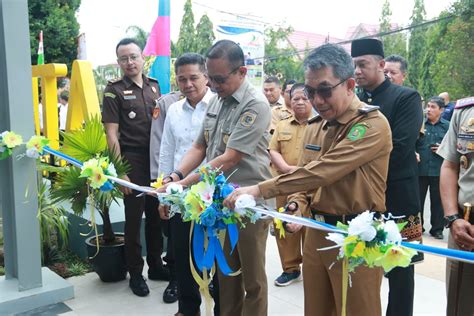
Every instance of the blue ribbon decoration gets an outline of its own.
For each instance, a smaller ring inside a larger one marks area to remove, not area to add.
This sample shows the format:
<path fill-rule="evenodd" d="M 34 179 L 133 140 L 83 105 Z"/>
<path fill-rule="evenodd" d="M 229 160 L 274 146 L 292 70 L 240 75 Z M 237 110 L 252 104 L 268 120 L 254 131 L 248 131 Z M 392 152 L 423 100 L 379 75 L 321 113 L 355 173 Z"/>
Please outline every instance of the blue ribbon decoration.
<path fill-rule="evenodd" d="M 79 168 L 82 168 L 83 164 L 82 162 L 74 158 L 60 152 L 53 149 L 48 146 L 44 146 L 46 147 L 43 147 L 44 152 L 54 155 L 62 159 Z M 100 188 L 101 191 L 105 192 L 109 191 L 113 189 L 113 185 L 110 181 L 106 181 Z"/>
<path fill-rule="evenodd" d="M 223 249 L 217 236 L 213 232 L 209 233 L 213 228 L 203 226 L 203 225 L 195 223 L 194 228 L 192 241 L 193 249 L 193 255 L 197 268 L 202 272 L 204 268 L 209 270 L 213 267 L 215 260 L 220 270 L 224 275 L 228 275 L 233 272 L 227 262 Z M 238 232 L 237 225 L 232 224 L 227 225 L 227 228 L 231 245 L 231 254 L 234 249 L 238 240 Z M 204 239 L 208 238 L 208 244 L 207 249 L 204 249 Z"/>

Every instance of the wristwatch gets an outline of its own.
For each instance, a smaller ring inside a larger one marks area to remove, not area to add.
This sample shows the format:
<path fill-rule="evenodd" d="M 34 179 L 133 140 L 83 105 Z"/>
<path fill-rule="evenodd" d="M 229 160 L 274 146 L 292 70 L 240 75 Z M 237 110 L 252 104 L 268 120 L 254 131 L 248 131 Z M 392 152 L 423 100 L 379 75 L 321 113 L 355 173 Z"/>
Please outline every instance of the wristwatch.
<path fill-rule="evenodd" d="M 445 223 L 445 228 L 449 229 L 452 225 L 454 221 L 461 218 L 458 213 L 453 215 L 446 216 L 444 217 Z"/>

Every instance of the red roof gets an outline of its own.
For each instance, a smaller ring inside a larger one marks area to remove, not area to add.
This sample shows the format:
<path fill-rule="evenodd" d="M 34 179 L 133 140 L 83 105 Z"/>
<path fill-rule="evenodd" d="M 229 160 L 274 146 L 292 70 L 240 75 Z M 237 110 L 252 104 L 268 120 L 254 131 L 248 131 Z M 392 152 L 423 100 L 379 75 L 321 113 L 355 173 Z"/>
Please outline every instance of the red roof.
<path fill-rule="evenodd" d="M 312 49 L 320 46 L 326 43 L 339 43 L 345 40 L 339 38 L 333 37 L 329 35 L 323 35 L 319 34 L 300 31 L 295 31 L 288 36 L 288 40 L 291 46 L 300 52 L 300 57 L 304 57 L 304 49 Z M 342 46 L 349 52 L 350 50 L 350 44 L 348 47 L 347 44 Z"/>
<path fill-rule="evenodd" d="M 348 29 L 345 36 L 346 39 L 353 39 L 361 37 L 373 35 L 379 33 L 380 27 L 381 26 L 377 24 L 373 24 L 361 23 L 359 25 L 350 27 Z M 398 28 L 399 27 L 397 23 L 392 23 L 391 25 L 391 29 L 393 30 Z"/>

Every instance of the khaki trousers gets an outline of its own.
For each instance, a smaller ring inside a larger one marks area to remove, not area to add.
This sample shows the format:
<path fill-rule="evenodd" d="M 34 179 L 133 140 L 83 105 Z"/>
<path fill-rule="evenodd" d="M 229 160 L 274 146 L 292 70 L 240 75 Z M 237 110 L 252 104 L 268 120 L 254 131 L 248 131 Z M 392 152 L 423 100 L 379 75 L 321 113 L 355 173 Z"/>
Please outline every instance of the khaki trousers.
<path fill-rule="evenodd" d="M 458 316 L 469 315 L 474 315 L 474 304 L 473 300 L 474 296 L 474 265 L 472 264 L 464 263 L 462 271 L 461 282 L 459 290 L 458 307 Z M 458 286 L 458 280 L 459 262 L 457 261 L 448 259 L 446 267 L 446 277 L 447 299 L 447 316 L 455 316 L 456 294 Z M 463 250 L 458 247 L 450 232 L 448 240 L 448 248 L 452 249 Z"/>
<path fill-rule="evenodd" d="M 239 230 L 239 239 L 236 247 L 230 257 L 230 243 L 227 235 L 225 240 L 224 251 L 228 264 L 234 272 L 241 268 L 241 273 L 236 276 L 224 276 L 218 268 L 218 275 L 220 299 L 220 316 L 263 316 L 267 315 L 268 307 L 268 288 L 265 267 L 265 258 L 266 244 L 268 233 L 269 220 L 259 220 L 254 224 L 250 223 L 246 223 L 246 227 Z"/>
<path fill-rule="evenodd" d="M 277 244 L 282 267 L 283 271 L 289 273 L 293 272 L 300 271 L 300 266 L 302 263 L 302 249 L 304 240 L 305 228 L 302 228 L 301 230 L 295 233 L 291 233 L 285 232 L 285 237 L 280 239 L 280 233 L 279 229 L 275 229 L 275 236 Z M 287 201 L 287 196 L 278 196 L 276 200 L 277 202 L 277 209 L 286 205 Z"/>
<path fill-rule="evenodd" d="M 325 239 L 327 233 L 308 228 L 306 232 L 303 256 L 303 277 L 305 300 L 305 316 L 328 316 L 332 315 L 337 316 L 341 315 L 342 297 L 342 262 L 336 260 L 339 249 L 335 249 L 320 251 L 316 249 L 334 245 L 334 243 Z M 381 268 L 369 268 L 360 266 L 351 275 L 352 287 L 348 287 L 347 296 L 347 315 L 354 316 L 377 316 L 381 315 L 381 309 L 380 290 L 383 273 Z"/>

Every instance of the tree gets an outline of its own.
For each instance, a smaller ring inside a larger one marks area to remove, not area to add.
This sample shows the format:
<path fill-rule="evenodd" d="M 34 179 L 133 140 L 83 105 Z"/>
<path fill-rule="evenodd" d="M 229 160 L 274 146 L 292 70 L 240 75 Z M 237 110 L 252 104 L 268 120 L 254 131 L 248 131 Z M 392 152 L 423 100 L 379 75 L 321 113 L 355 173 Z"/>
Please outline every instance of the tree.
<path fill-rule="evenodd" d="M 196 43 L 195 45 L 196 49 L 196 52 L 200 54 L 205 55 L 208 50 L 212 45 L 215 39 L 215 36 L 213 30 L 213 24 L 209 18 L 205 13 L 201 18 L 196 28 L 196 35 L 195 39 Z"/>
<path fill-rule="evenodd" d="M 439 31 L 435 36 L 442 39 L 442 44 L 431 64 L 430 70 L 436 90 L 436 94 L 447 90 L 453 99 L 465 97 L 473 95 L 474 79 L 474 44 L 472 40 L 474 37 L 474 18 L 472 14 L 474 10 L 474 5 L 472 1 L 465 0 L 459 1 L 453 5 L 452 10 L 456 17 L 444 23 L 444 28 L 440 27 Z"/>
<path fill-rule="evenodd" d="M 396 33 L 384 36 L 381 39 L 384 45 L 385 56 L 388 56 L 394 54 L 400 55 L 406 57 L 407 52 L 406 49 L 406 38 L 405 34 L 401 33 Z M 392 13 L 389 0 L 385 0 L 385 1 L 382 7 L 382 11 L 380 19 L 380 32 L 387 32 L 392 31 L 391 17 Z"/>
<path fill-rule="evenodd" d="M 423 57 L 426 47 L 426 27 L 416 27 L 410 30 L 410 34 L 408 56 L 408 64 L 410 70 L 408 76 L 409 81 L 414 88 L 419 89 L 421 74 L 421 65 L 423 61 Z M 425 21 L 426 13 L 424 5 L 424 0 L 415 0 L 414 6 L 411 18 L 410 26 L 415 26 Z"/>
<path fill-rule="evenodd" d="M 72 61 L 77 58 L 77 44 L 76 39 L 79 34 L 79 26 L 75 14 L 80 5 L 81 0 L 29 0 L 28 3 L 30 34 L 30 38 L 31 56 L 32 64 L 36 64 L 39 38 L 38 37 L 41 30 L 43 30 L 43 36 L 45 55 L 45 61 L 48 63 L 64 63 L 68 65 L 68 69 L 71 69 Z"/>
<path fill-rule="evenodd" d="M 302 60 L 298 58 L 298 55 L 295 49 L 289 45 L 288 37 L 293 31 L 292 27 L 274 29 L 270 27 L 265 30 L 265 52 L 264 71 L 267 76 L 276 76 L 282 80 L 294 79 L 301 82 L 303 79 L 303 71 Z M 285 46 L 285 48 L 280 48 Z"/>
<path fill-rule="evenodd" d="M 139 46 L 142 50 L 145 48 L 147 40 L 150 34 L 141 28 L 141 27 L 134 25 L 130 26 L 126 29 L 127 36 L 128 36 L 134 39 L 138 42 Z"/>
<path fill-rule="evenodd" d="M 174 55 L 171 57 L 177 57 L 184 53 L 189 52 L 196 52 L 196 46 L 195 42 L 196 32 L 194 25 L 194 15 L 192 9 L 192 4 L 191 0 L 187 0 L 184 6 L 184 13 L 180 29 L 179 37 L 175 47 Z"/>

